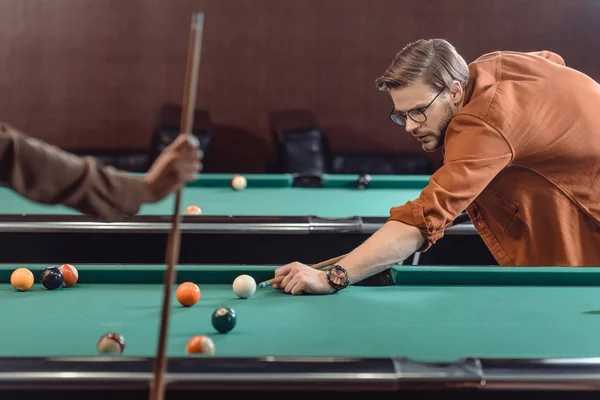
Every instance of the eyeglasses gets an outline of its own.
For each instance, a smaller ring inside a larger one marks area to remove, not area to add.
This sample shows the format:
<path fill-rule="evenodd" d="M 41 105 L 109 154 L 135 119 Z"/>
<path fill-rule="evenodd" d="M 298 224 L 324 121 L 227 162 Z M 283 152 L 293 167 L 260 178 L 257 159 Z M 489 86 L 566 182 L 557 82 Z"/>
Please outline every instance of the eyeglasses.
<path fill-rule="evenodd" d="M 442 88 L 428 105 L 424 107 L 417 109 L 410 110 L 408 113 L 398 112 L 393 109 L 390 113 L 390 119 L 395 123 L 401 126 L 405 126 L 408 117 L 415 122 L 419 123 L 423 123 L 427 121 L 427 117 L 425 112 L 433 103 L 446 88 Z"/>

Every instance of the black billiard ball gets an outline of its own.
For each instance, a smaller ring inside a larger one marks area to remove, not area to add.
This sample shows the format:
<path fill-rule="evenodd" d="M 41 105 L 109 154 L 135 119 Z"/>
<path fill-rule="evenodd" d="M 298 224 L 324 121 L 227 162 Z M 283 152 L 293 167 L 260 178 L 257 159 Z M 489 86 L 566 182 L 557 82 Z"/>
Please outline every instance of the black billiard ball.
<path fill-rule="evenodd" d="M 54 290 L 62 286 L 64 281 L 63 275 L 59 268 L 55 267 L 49 267 L 44 269 L 41 275 L 41 280 L 42 284 L 46 289 L 50 290 Z"/>
<path fill-rule="evenodd" d="M 235 327 L 236 323 L 236 314 L 234 310 L 226 307 L 219 307 L 213 312 L 212 317 L 212 325 L 218 332 L 222 333 L 226 333 L 230 331 Z"/>
<path fill-rule="evenodd" d="M 371 180 L 371 179 L 370 175 L 366 174 L 361 174 L 358 179 L 357 181 L 357 185 L 358 189 L 365 189 L 369 187 Z"/>

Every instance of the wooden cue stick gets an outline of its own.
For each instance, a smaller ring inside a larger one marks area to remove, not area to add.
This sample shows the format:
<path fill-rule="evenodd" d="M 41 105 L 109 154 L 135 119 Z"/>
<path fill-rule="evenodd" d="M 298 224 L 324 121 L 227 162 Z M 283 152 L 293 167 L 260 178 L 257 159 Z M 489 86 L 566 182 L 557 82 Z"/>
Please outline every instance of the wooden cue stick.
<path fill-rule="evenodd" d="M 180 210 L 182 187 L 176 193 L 174 213 L 172 218 L 173 224 L 169 233 L 166 254 L 166 262 L 167 266 L 164 279 L 164 293 L 157 355 L 154 361 L 154 378 L 150 388 L 150 400 L 163 400 L 165 395 L 166 352 L 171 299 L 172 293 L 172 287 L 175 282 L 175 264 L 179 261 L 180 243 L 180 237 L 179 224 L 181 219 Z M 188 47 L 187 62 L 181 120 L 180 134 L 188 134 L 192 133 L 198 82 L 198 75 L 204 19 L 204 13 L 193 13 L 190 28 L 190 34 Z"/>
<path fill-rule="evenodd" d="M 338 256 L 322 262 L 312 265 L 311 268 L 316 269 L 320 269 L 324 267 L 330 267 L 327 269 L 331 269 L 334 264 L 338 262 L 347 255 L 345 253 L 344 255 Z M 264 288 L 264 287 L 272 285 L 272 284 L 282 280 L 282 278 L 272 278 L 272 279 L 262 282 L 258 285 L 258 288 Z"/>

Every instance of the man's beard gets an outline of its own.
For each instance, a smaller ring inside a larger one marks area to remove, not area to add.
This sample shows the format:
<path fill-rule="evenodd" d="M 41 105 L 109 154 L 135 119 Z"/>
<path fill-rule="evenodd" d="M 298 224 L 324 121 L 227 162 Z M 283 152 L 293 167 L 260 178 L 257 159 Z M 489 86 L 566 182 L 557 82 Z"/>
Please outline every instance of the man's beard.
<path fill-rule="evenodd" d="M 440 148 L 442 148 L 444 143 L 446 131 L 454 116 L 450 105 L 445 105 L 444 113 L 439 126 L 436 133 L 432 134 L 433 140 L 422 144 L 423 150 L 427 152 L 433 152 Z"/>

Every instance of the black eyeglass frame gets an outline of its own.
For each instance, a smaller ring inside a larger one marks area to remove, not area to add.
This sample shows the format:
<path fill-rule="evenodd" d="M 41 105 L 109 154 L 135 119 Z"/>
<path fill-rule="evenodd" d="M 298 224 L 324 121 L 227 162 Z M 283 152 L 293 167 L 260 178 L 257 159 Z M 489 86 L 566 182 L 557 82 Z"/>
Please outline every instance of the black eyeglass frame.
<path fill-rule="evenodd" d="M 412 120 L 417 123 L 423 123 L 427 121 L 427 116 L 424 112 L 432 105 L 442 92 L 444 92 L 445 88 L 442 88 L 427 106 L 418 109 L 414 109 L 410 110 L 407 113 L 397 112 L 393 107 L 389 115 L 390 119 L 396 124 L 402 126 L 406 125 L 407 116 Z M 424 120 L 418 120 L 410 113 L 416 113 L 423 116 Z"/>

